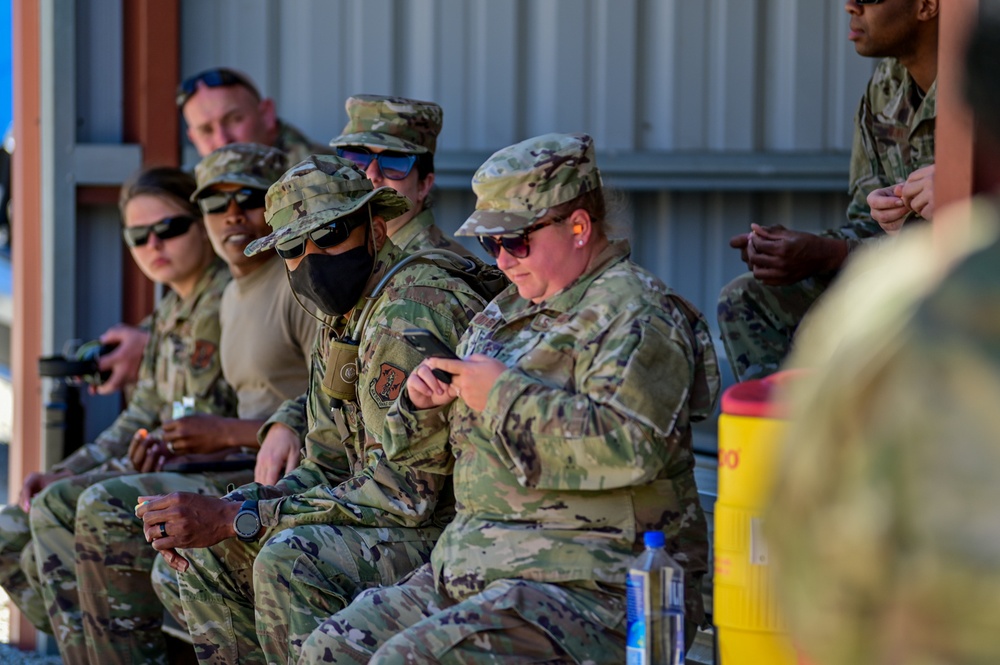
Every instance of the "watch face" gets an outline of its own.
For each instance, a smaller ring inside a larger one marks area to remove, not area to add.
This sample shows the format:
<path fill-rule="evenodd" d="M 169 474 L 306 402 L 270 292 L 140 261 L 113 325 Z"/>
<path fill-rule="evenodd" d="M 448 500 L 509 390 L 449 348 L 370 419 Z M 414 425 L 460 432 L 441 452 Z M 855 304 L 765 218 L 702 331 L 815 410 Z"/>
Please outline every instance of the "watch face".
<path fill-rule="evenodd" d="M 234 528 L 238 534 L 244 537 L 254 537 L 259 529 L 259 520 L 250 512 L 243 512 L 237 515 L 234 525 Z"/>

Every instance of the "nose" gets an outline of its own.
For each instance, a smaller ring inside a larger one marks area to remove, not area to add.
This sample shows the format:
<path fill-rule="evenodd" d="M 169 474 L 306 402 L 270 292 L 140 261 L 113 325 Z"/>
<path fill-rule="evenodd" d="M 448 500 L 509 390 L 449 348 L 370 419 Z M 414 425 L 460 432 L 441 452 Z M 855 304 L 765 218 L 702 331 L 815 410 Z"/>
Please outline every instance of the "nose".
<path fill-rule="evenodd" d="M 157 250 L 163 246 L 164 242 L 157 234 L 150 232 L 146 244 L 153 250 Z"/>
<path fill-rule="evenodd" d="M 379 166 L 377 159 L 373 159 L 366 170 L 367 176 L 373 183 L 383 181 L 383 175 Z"/>
<path fill-rule="evenodd" d="M 245 220 L 245 214 L 242 208 L 237 204 L 235 199 L 231 199 L 225 213 L 225 220 L 227 224 L 232 224 Z"/>
<path fill-rule="evenodd" d="M 502 245 L 498 255 L 496 258 L 497 266 L 500 270 L 504 271 L 517 265 L 517 259 L 510 254 Z"/>
<path fill-rule="evenodd" d="M 850 14 L 860 14 L 862 11 L 862 6 L 858 5 L 854 0 L 847 0 L 845 7 L 845 11 Z"/>

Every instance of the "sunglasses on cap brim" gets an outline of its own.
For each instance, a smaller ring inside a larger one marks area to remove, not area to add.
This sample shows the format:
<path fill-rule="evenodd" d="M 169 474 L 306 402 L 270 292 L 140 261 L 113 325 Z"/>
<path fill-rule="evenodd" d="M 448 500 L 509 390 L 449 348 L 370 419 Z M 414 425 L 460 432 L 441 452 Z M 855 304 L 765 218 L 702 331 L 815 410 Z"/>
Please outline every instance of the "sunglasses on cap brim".
<path fill-rule="evenodd" d="M 199 83 L 211 88 L 240 85 L 249 89 L 257 98 L 261 97 L 255 86 L 244 77 L 231 70 L 223 69 L 212 69 L 194 75 L 181 82 L 175 94 L 175 103 L 181 109 L 197 90 Z"/>
<path fill-rule="evenodd" d="M 283 259 L 293 259 L 304 255 L 306 239 L 310 240 L 320 249 L 328 249 L 336 246 L 346 241 L 353 230 L 369 221 L 368 211 L 365 209 L 359 213 L 355 213 L 343 218 L 336 219 L 319 228 L 302 235 L 277 243 L 275 249 L 279 257 Z"/>
<path fill-rule="evenodd" d="M 348 147 L 344 148 L 337 148 L 337 156 L 352 162 L 362 170 L 367 171 L 372 161 L 376 161 L 383 176 L 391 180 L 401 180 L 406 178 L 410 173 L 417 160 L 416 155 L 387 151 L 375 154 L 363 147 Z"/>
<path fill-rule="evenodd" d="M 134 248 L 145 245 L 148 241 L 151 233 L 155 235 L 161 240 L 167 240 L 185 234 L 195 221 L 194 217 L 184 215 L 171 217 L 162 219 L 152 224 L 143 226 L 125 227 L 122 230 L 123 239 L 130 248 Z"/>
<path fill-rule="evenodd" d="M 216 214 L 225 212 L 230 206 L 231 202 L 235 201 L 238 207 L 244 211 L 261 208 L 265 206 L 266 191 L 254 188 L 246 187 L 237 190 L 224 192 L 220 191 L 212 192 L 198 199 L 198 205 L 204 214 Z"/>
<path fill-rule="evenodd" d="M 534 232 L 550 225 L 562 222 L 566 216 L 541 221 L 514 234 L 496 235 L 482 235 L 476 237 L 483 248 L 491 257 L 495 258 L 499 256 L 501 248 L 507 251 L 511 256 L 520 259 L 528 258 L 530 251 L 529 235 Z"/>
<path fill-rule="evenodd" d="M 880 4 L 884 0 L 854 0 L 857 5 L 869 5 Z"/>

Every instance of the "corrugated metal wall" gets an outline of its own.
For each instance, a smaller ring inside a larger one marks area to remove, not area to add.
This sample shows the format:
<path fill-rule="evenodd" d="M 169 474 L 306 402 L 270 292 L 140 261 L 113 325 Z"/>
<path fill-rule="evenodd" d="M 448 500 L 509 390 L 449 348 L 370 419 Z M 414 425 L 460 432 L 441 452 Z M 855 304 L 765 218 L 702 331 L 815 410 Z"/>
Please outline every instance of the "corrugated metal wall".
<path fill-rule="evenodd" d="M 586 131 L 595 137 L 607 182 L 626 190 L 627 209 L 620 226 L 631 234 L 637 259 L 701 307 L 713 324 L 717 292 L 743 265 L 726 241 L 754 221 L 814 229 L 840 224 L 846 204 L 846 152 L 850 147 L 853 113 L 873 64 L 855 54 L 847 39 L 844 6 L 823 0 L 347 0 L 185 0 L 182 5 L 182 72 L 188 74 L 215 65 L 236 66 L 248 72 L 277 103 L 281 115 L 319 141 L 335 137 L 346 121 L 342 103 L 351 93 L 388 93 L 438 101 L 446 112 L 439 144 L 437 211 L 443 227 L 456 228 L 475 201 L 467 191 L 473 169 L 496 148 L 548 131 Z M 822 156 L 822 175 L 796 182 L 805 158 Z M 687 165 L 711 156 L 706 177 L 690 176 Z M 761 165 L 777 152 L 788 159 L 777 167 Z"/>

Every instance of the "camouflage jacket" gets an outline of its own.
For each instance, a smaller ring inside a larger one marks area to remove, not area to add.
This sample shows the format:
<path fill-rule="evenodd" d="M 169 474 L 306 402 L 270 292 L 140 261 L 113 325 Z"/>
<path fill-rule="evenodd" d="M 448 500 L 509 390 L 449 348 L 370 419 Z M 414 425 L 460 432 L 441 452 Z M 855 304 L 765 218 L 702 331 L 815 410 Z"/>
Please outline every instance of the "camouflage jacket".
<path fill-rule="evenodd" d="M 298 129 L 291 125 L 279 120 L 278 128 L 279 132 L 275 147 L 287 153 L 289 167 L 296 165 L 312 154 L 330 154 L 332 150 L 330 147 L 313 143 Z"/>
<path fill-rule="evenodd" d="M 478 414 L 458 399 L 446 407 L 417 411 L 403 398 L 389 417 L 385 449 L 392 460 L 409 460 L 447 474 L 453 463 L 457 516 L 442 535 L 431 556 L 435 574 L 453 598 L 466 598 L 496 579 L 517 577 L 552 582 L 591 580 L 623 585 L 627 566 L 641 546 L 642 531 L 664 529 L 673 553 L 691 576 L 707 571 L 708 531 L 694 482 L 690 422 L 710 415 L 720 389 L 717 361 L 706 320 L 689 304 L 628 259 L 628 243 L 612 243 L 574 284 L 539 305 L 520 298 L 513 286 L 477 314 L 458 349 L 459 355 L 486 353 L 508 366 L 490 391 L 485 409 Z M 455 457 L 440 456 L 444 440 L 449 439 Z"/>
<path fill-rule="evenodd" d="M 851 200 L 847 211 L 848 223 L 839 229 L 828 231 L 824 235 L 846 239 L 853 250 L 861 239 L 885 235 L 877 223 L 872 219 L 866 198 L 870 192 L 902 182 L 914 171 L 934 162 L 934 139 L 936 112 L 936 80 L 924 95 L 904 66 L 892 57 L 880 62 L 869 83 L 855 118 L 855 129 L 851 155 L 849 193 Z"/>
<path fill-rule="evenodd" d="M 462 256 L 469 256 L 473 255 L 464 246 L 449 237 L 436 225 L 432 209 L 425 209 L 411 219 L 391 237 L 392 242 L 405 252 L 409 253 L 417 250 L 443 248 L 454 252 Z"/>
<path fill-rule="evenodd" d="M 110 426 L 100 434 L 94 442 L 83 447 L 52 468 L 82 473 L 126 454 L 134 433 L 141 427 L 153 432 L 164 421 L 172 418 L 173 404 L 186 396 L 195 396 L 195 411 L 235 418 L 237 411 L 236 393 L 223 378 L 219 350 L 220 333 L 219 310 L 222 294 L 231 277 L 228 266 L 218 257 L 208 268 L 189 297 L 182 300 L 172 290 L 163 298 L 152 315 L 150 326 L 151 335 L 143 354 L 138 383 L 126 408 Z"/>
<path fill-rule="evenodd" d="M 264 427 L 279 422 L 305 434 L 305 458 L 298 468 L 271 488 L 252 483 L 229 495 L 235 500 L 257 495 L 262 524 L 282 530 L 299 524 L 332 523 L 385 527 L 419 527 L 433 522 L 439 494 L 451 479 L 435 470 L 426 473 L 410 464 L 387 461 L 382 450 L 381 439 L 386 414 L 411 371 L 421 362 L 422 356 L 402 339 L 400 332 L 409 327 L 425 327 L 454 348 L 471 319 L 486 303 L 462 280 L 433 265 L 422 262 L 407 265 L 395 274 L 377 297 L 364 331 L 357 330 L 364 298 L 348 318 L 328 319 L 318 334 L 311 361 L 309 392 L 296 400 L 286 402 Z M 333 408 L 322 387 L 331 343 L 342 336 L 359 340 L 358 357 L 357 401 L 345 401 L 339 408 Z M 404 255 L 388 241 L 378 255 L 368 293 Z"/>
<path fill-rule="evenodd" d="M 791 360 L 793 366 L 808 368 L 790 390 L 792 409 L 765 523 L 772 563 L 784 573 L 774 578 L 795 643 L 810 660 L 837 665 L 885 662 L 887 652 L 897 664 L 1000 662 L 996 617 L 1000 616 L 1000 547 L 996 517 L 1000 486 L 996 481 L 1000 435 L 996 413 L 1000 391 L 1000 201 L 978 201 L 973 205 L 939 211 L 934 223 L 950 230 L 944 235 L 928 226 L 903 235 L 879 252 L 862 255 L 850 265 L 804 327 Z"/>

